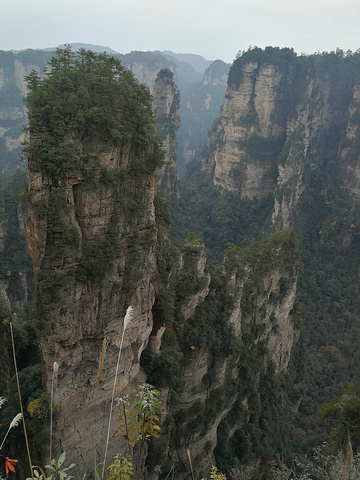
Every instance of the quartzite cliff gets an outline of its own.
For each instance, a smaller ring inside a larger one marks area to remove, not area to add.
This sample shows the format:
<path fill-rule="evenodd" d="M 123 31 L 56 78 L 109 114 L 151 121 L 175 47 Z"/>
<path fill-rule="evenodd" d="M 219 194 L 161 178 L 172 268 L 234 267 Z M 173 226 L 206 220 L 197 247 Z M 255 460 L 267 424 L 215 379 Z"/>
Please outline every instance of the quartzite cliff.
<path fill-rule="evenodd" d="M 341 50 L 327 54 L 308 56 L 298 56 L 291 50 L 268 47 L 264 50 L 255 48 L 241 54 L 231 67 L 225 99 L 218 124 L 213 130 L 209 139 L 209 153 L 204 159 L 202 168 L 212 172 L 214 184 L 225 190 L 239 193 L 243 200 L 261 199 L 270 194 L 274 201 L 272 219 L 275 229 L 294 227 L 293 219 L 302 192 L 311 186 L 310 177 L 312 172 L 329 168 L 338 168 L 338 177 L 342 187 L 357 196 L 358 188 L 358 169 L 356 165 L 358 157 L 358 55 L 350 52 L 346 55 Z"/>
<path fill-rule="evenodd" d="M 61 440 L 56 450 L 65 449 L 70 461 L 75 461 L 79 472 L 83 472 L 88 447 L 90 422 L 95 407 L 95 427 L 100 438 L 105 438 L 115 370 L 126 308 L 132 304 L 135 313 L 124 337 L 116 395 L 131 393 L 136 385 L 147 378 L 161 388 L 164 409 L 161 415 L 162 438 L 147 459 L 149 477 L 166 476 L 173 465 L 178 478 L 188 476 L 186 451 L 189 447 L 198 466 L 198 474 L 206 473 L 216 449 L 230 448 L 234 438 L 245 432 L 256 451 L 254 431 L 261 429 L 260 419 L 270 407 L 267 397 L 277 396 L 275 384 L 277 376 L 286 370 L 296 334 L 291 312 L 294 304 L 299 264 L 296 242 L 292 232 L 279 232 L 261 245 L 243 254 L 235 247 L 228 251 L 223 267 L 212 272 L 207 269 L 204 244 L 196 237 L 188 237 L 178 261 L 172 250 L 166 230 L 164 198 L 155 194 L 155 174 L 161 152 L 153 133 L 148 93 L 135 82 L 131 74 L 115 64 L 103 83 L 92 85 L 92 76 L 80 69 L 91 56 L 83 52 L 80 60 L 65 49 L 52 66 L 58 68 L 42 85 L 38 78 L 32 77 L 32 93 L 28 100 L 30 123 L 30 140 L 27 148 L 29 184 L 23 196 L 25 233 L 35 272 L 39 340 L 45 368 L 45 390 L 50 391 L 54 361 L 59 367 L 55 377 L 55 398 L 59 405 L 56 433 Z M 156 109 L 166 105 L 161 118 L 177 126 L 172 116 L 173 84 L 169 96 L 155 100 Z M 53 97 L 54 108 L 49 112 L 41 97 L 44 86 L 49 94 L 59 92 Z M 102 72 L 108 61 L 100 55 L 89 71 Z M 100 376 L 98 366 L 104 338 L 108 347 Z M 263 431 L 264 442 L 271 445 L 274 434 L 270 427 Z M 107 93 L 96 98 L 98 85 Z M 102 110 L 97 110 L 96 101 L 105 101 Z M 69 117 L 64 125 L 58 111 Z M 264 391 L 263 382 L 274 386 Z M 247 461 L 247 453 L 243 451 L 242 460 Z"/>

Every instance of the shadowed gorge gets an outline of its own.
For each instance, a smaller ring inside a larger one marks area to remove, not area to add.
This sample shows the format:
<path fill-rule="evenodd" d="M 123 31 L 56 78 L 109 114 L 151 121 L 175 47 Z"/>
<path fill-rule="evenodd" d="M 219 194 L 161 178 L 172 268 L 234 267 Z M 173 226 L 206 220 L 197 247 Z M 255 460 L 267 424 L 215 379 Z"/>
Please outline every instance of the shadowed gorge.
<path fill-rule="evenodd" d="M 258 387 L 250 383 L 261 370 L 267 376 L 269 361 L 276 365 L 272 375 L 286 370 L 295 335 L 290 313 L 294 303 L 299 260 L 294 236 L 285 232 L 252 252 L 242 254 L 235 249 L 228 254 L 223 272 L 207 270 L 204 245 L 200 239 L 189 237 L 178 260 L 168 238 L 169 218 L 160 191 L 155 198 L 155 170 L 162 158 L 149 108 L 148 93 L 113 59 L 83 51 L 76 54 L 65 48 L 52 62 L 52 67 L 44 81 L 34 74 L 28 76 L 29 140 L 25 150 L 28 157 L 29 186 L 22 196 L 25 232 L 36 275 L 36 302 L 40 347 L 46 369 L 44 378 L 49 392 L 54 361 L 59 365 L 56 389 L 60 409 L 56 425 L 57 433 L 62 439 L 61 446 L 81 471 L 85 464 L 90 414 L 95 407 L 97 435 L 104 435 L 119 342 L 126 305 L 132 304 L 134 311 L 133 318 L 126 332 L 117 391 L 129 393 L 145 374 L 140 368 L 139 359 L 150 380 L 161 389 L 164 407 L 163 418 L 196 415 L 197 421 L 191 426 L 170 423 L 162 434 L 165 455 L 160 472 L 173 462 L 179 475 L 187 476 L 185 445 L 190 446 L 201 470 L 205 472 L 217 446 L 218 429 L 239 402 L 251 402 L 250 392 Z M 236 366 L 247 354 L 258 360 L 249 367 L 249 380 L 240 379 Z M 171 123 L 172 108 L 162 113 L 161 101 L 166 106 L 166 89 L 163 90 L 164 99 L 155 100 L 155 110 L 163 125 L 168 114 Z M 104 337 L 108 345 L 99 384 L 97 363 Z M 248 420 L 245 410 L 238 420 L 238 428 L 243 429 Z M 226 395 L 228 378 L 232 378 L 233 388 Z M 155 94 L 160 81 L 168 81 L 164 71 L 155 87 Z M 160 474 L 150 455 L 147 462 Z M 169 386 L 178 394 L 175 401 L 170 394 Z M 265 399 L 259 400 L 259 414 L 264 407 Z M 95 394 L 97 389 L 103 392 L 100 401 Z M 195 391 L 192 387 L 195 377 L 199 382 Z M 166 298 L 171 315 L 165 313 Z M 201 455 L 205 443 L 208 454 Z M 253 318 L 256 309 L 262 312 Z M 279 286 L 286 279 L 286 287 Z M 263 259 L 259 264 L 256 255 Z"/>
<path fill-rule="evenodd" d="M 200 161 L 189 166 L 189 177 L 183 186 L 182 203 L 188 223 L 180 216 L 176 219 L 178 228 L 186 228 L 202 234 L 211 257 L 218 260 L 227 242 L 246 247 L 255 238 L 258 242 L 266 235 L 281 228 L 294 228 L 299 240 L 304 271 L 299 278 L 298 297 L 301 307 L 303 321 L 301 341 L 294 353 L 294 365 L 299 383 L 292 395 L 295 411 L 292 442 L 296 451 L 309 451 L 328 438 L 329 430 L 320 426 L 315 419 L 315 412 L 321 403 L 340 393 L 348 380 L 358 379 L 357 334 L 359 248 L 358 239 L 359 200 L 357 187 L 359 154 L 357 117 L 358 113 L 358 86 L 360 70 L 360 58 L 358 53 L 338 51 L 310 56 L 297 56 L 293 50 L 268 47 L 264 50 L 256 48 L 240 53 L 231 68 L 224 104 L 218 120 L 211 130 L 207 147 Z"/>
<path fill-rule="evenodd" d="M 31 414 L 50 394 L 56 376 L 53 457 L 65 450 L 68 462 L 76 462 L 76 478 L 82 478 L 89 464 L 89 439 L 91 430 L 91 463 L 102 463 L 115 375 L 115 398 L 132 395 L 144 381 L 157 387 L 162 406 L 158 413 L 160 430 L 145 447 L 141 475 L 152 480 L 165 480 L 172 473 L 179 480 L 190 478 L 189 449 L 196 479 L 208 476 L 212 464 L 236 480 L 249 468 L 255 480 L 272 479 L 271 462 L 279 453 L 287 460 L 294 454 L 307 454 L 331 436 L 330 407 L 323 407 L 322 425 L 315 417 L 320 405 L 342 394 L 347 381 L 356 382 L 358 369 L 359 201 L 359 154 L 358 129 L 360 54 L 339 52 L 299 57 L 292 49 L 254 48 L 239 53 L 230 70 L 223 105 L 200 155 L 198 141 L 211 118 L 225 82 L 227 65 L 214 61 L 205 71 L 201 86 L 195 74 L 193 83 L 177 88 L 180 66 L 161 53 L 132 52 L 133 65 L 149 83 L 147 89 L 114 57 L 81 49 L 74 53 L 69 46 L 57 51 L 43 76 L 26 67 L 28 127 L 24 153 L 28 161 L 28 184 L 24 187 L 24 170 L 18 169 L 0 189 L 0 240 L 3 283 L 1 287 L 0 334 L 4 347 L 0 360 L 7 372 L 2 382 L 15 399 L 15 385 L 10 360 L 8 319 L 14 323 L 26 407 L 37 464 L 45 464 L 49 452 L 44 433 L 50 412 L 34 419 Z M 117 453 L 127 452 L 126 442 L 120 436 L 111 440 L 107 462 Z M 187 174 L 180 181 L 176 169 L 177 152 L 181 151 L 186 161 Z M 132 318 L 124 331 L 124 315 L 131 304 Z M 352 430 L 349 443 L 357 454 L 356 430 Z M 11 410 L 5 407 L 1 421 L 5 426 Z M 34 271 L 25 253 L 24 232 Z M 118 425 L 114 414 L 110 430 L 115 431 Z M 5 142 L 12 130 L 0 131 Z M 182 118 L 187 124 L 176 138 Z M 356 385 L 346 390 L 357 395 Z"/>

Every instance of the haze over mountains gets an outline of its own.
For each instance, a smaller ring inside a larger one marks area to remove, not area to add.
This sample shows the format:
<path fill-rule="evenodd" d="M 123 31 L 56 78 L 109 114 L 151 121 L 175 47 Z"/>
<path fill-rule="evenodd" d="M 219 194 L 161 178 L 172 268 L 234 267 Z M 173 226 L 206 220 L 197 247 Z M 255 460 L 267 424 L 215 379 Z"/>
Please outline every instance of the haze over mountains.
<path fill-rule="evenodd" d="M 214 62 L 205 59 L 198 55 L 188 54 L 177 54 L 169 51 L 163 52 L 133 52 L 126 54 L 120 54 L 106 47 L 75 43 L 73 49 L 87 48 L 97 52 L 106 52 L 113 55 L 132 71 L 138 80 L 152 90 L 157 73 L 161 68 L 168 68 L 175 74 L 174 78 L 181 95 L 180 112 L 182 119 L 179 133 L 178 150 L 178 165 L 180 172 L 184 171 L 185 162 L 193 157 L 207 141 L 207 133 L 218 114 L 225 94 L 226 78 L 230 65 L 218 60 Z M 21 129 L 25 122 L 25 114 L 22 97 L 26 94 L 26 86 L 22 76 L 29 73 L 33 68 L 42 73 L 57 47 L 40 50 L 25 50 L 17 52 L 0 52 L 6 67 L 5 83 L 3 87 L 3 108 L 0 118 L 0 122 L 11 122 L 3 126 L 6 130 L 2 130 L 0 136 L 0 143 L 6 141 L 9 158 L 12 166 L 16 165 L 16 158 L 20 158 Z M 3 162 L 7 160 L 3 157 L 0 161 L 0 168 L 4 168 Z M 209 66 L 214 65 L 214 70 Z M 214 79 L 211 78 L 214 71 Z"/>
<path fill-rule="evenodd" d="M 130 392 L 145 378 L 161 390 L 165 407 L 161 419 L 162 434 L 147 455 L 148 478 L 164 480 L 174 468 L 177 479 L 189 478 L 186 449 L 190 448 L 201 479 L 213 462 L 229 474 L 245 466 L 253 468 L 254 479 L 272 478 L 268 463 L 278 455 L 307 454 L 324 440 L 331 440 L 335 450 L 349 444 L 354 453 L 360 451 L 357 430 L 340 430 L 332 440 L 330 424 L 318 425 L 315 415 L 322 404 L 343 393 L 346 382 L 353 381 L 354 402 L 358 402 L 360 281 L 360 53 L 338 51 L 313 55 L 297 55 L 291 48 L 253 48 L 240 53 L 231 67 L 220 60 L 208 61 L 196 55 L 168 52 L 134 52 L 114 55 L 146 88 L 138 85 L 126 69 L 113 65 L 123 83 L 92 74 L 104 71 L 101 56 L 61 54 L 54 74 L 47 83 L 32 75 L 33 94 L 30 98 L 30 131 L 28 183 L 22 194 L 22 211 L 16 199 L 25 182 L 25 169 L 17 169 L 27 112 L 22 101 L 28 90 L 23 77 L 35 69 L 41 75 L 53 52 L 44 51 L 0 52 L 0 161 L 3 185 L 0 192 L 0 253 L 2 309 L 0 319 L 18 318 L 22 375 L 34 379 L 36 394 L 29 387 L 26 399 L 40 398 L 43 382 L 49 388 L 54 360 L 61 366 L 57 389 L 62 409 L 57 426 L 62 445 L 81 469 L 87 446 L 87 419 L 93 406 L 99 353 L 105 336 L 109 343 L 97 423 L 98 431 L 104 433 L 122 319 L 129 303 L 134 306 L 134 318 L 125 341 L 120 380 L 121 390 Z M 2 388 L 11 387 L 9 361 L 5 347 L 0 362 L 8 372 Z M 153 124 L 153 114 L 166 162 L 162 166 Z M 0 338 L 6 340 L 6 322 L 0 322 Z M 40 345 L 33 362 L 30 348 Z M 24 314 L 23 304 L 34 297 Z M 182 180 L 175 171 L 176 157 Z M 89 71 L 81 69 L 89 60 Z M 38 365 L 44 366 L 42 379 Z"/>
<path fill-rule="evenodd" d="M 203 74 L 213 61 L 206 59 L 200 55 L 189 53 L 175 53 L 169 50 L 161 51 L 158 50 L 153 53 L 159 53 L 167 57 L 171 60 L 191 65 L 196 72 Z M 74 51 L 81 49 L 91 50 L 95 52 L 100 53 L 104 52 L 111 55 L 126 55 L 112 49 L 106 46 L 95 45 L 91 44 L 83 43 L 70 43 L 66 45 L 70 45 Z M 44 49 L 39 49 L 39 51 L 48 51 L 55 52 L 57 48 L 64 48 L 65 44 L 61 44 L 56 47 L 48 47 Z M 9 50 L 13 53 L 17 53 L 25 50 Z"/>

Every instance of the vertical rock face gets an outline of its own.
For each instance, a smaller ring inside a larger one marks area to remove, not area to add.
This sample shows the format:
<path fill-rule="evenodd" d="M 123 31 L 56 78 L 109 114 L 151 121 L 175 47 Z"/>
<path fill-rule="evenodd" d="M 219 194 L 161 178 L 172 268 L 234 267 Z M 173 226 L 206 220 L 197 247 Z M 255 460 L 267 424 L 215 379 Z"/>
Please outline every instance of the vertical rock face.
<path fill-rule="evenodd" d="M 167 69 L 159 71 L 154 84 L 152 107 L 157 125 L 157 132 L 162 143 L 162 148 L 164 152 L 164 165 L 160 168 L 158 168 L 156 174 L 158 183 L 161 184 L 165 192 L 171 194 L 175 193 L 177 189 L 176 182 L 177 178 L 176 161 L 176 140 L 177 134 L 180 124 L 180 116 L 179 112 L 180 96 L 179 92 L 174 82 L 172 72 Z"/>
<path fill-rule="evenodd" d="M 105 434 L 117 359 L 122 331 L 123 318 L 128 305 L 134 305 L 134 315 L 125 335 L 119 374 L 119 382 L 116 389 L 117 395 L 129 390 L 133 381 L 138 382 L 142 377 L 140 371 L 140 355 L 146 345 L 152 326 L 152 308 L 154 300 L 154 279 L 156 264 L 154 253 L 155 239 L 153 202 L 154 196 L 154 175 L 139 176 L 135 179 L 126 179 L 127 171 L 131 166 L 118 151 L 112 149 L 113 169 L 124 172 L 125 180 L 115 187 L 103 185 L 96 187 L 87 185 L 81 176 L 65 178 L 60 184 L 43 175 L 39 185 L 39 172 L 34 171 L 29 163 L 29 196 L 25 217 L 25 231 L 37 278 L 37 291 L 41 323 L 39 336 L 43 357 L 46 367 L 46 384 L 49 391 L 53 361 L 59 364 L 56 396 L 61 408 L 57 432 L 63 440 L 62 448 L 67 452 L 76 453 L 76 463 L 81 469 L 85 460 L 89 428 L 97 390 L 101 391 L 96 409 L 96 427 L 103 439 Z M 72 237 L 73 244 L 57 256 L 53 248 L 57 241 L 49 219 L 54 204 L 64 235 Z M 82 269 L 87 249 L 94 251 L 106 247 L 106 242 L 117 242 L 117 256 L 113 260 L 105 255 L 93 263 L 91 274 Z M 107 351 L 99 385 L 97 379 L 101 347 L 104 338 L 107 338 Z M 120 202 L 116 201 L 119 192 L 130 201 L 132 197 L 131 190 L 139 193 L 133 200 L 134 204 L 118 211 Z M 99 167 L 106 166 L 108 154 L 102 154 Z M 116 215 L 120 217 L 113 228 L 112 223 Z M 123 161 L 127 166 L 119 166 Z"/>
<path fill-rule="evenodd" d="M 221 85 L 226 87 L 228 74 L 230 65 L 220 60 L 216 60 L 205 70 L 203 78 L 203 82 L 202 80 L 203 85 L 215 87 Z"/>
<path fill-rule="evenodd" d="M 344 141 L 340 148 L 341 170 L 344 177 L 344 184 L 350 191 L 358 203 L 360 200 L 360 166 L 359 162 L 360 158 L 359 147 L 359 122 L 360 100 L 360 85 L 355 83 L 353 91 L 353 96 L 351 104 L 349 108 L 349 116 L 347 122 Z"/>
<path fill-rule="evenodd" d="M 210 138 L 210 148 L 214 150 L 204 168 L 214 170 L 214 183 L 227 190 L 236 191 L 241 190 L 241 196 L 248 199 L 261 198 L 273 190 L 276 184 L 276 159 L 270 152 L 248 153 L 249 139 L 253 137 L 260 137 L 271 146 L 282 134 L 282 127 L 280 118 L 277 123 L 273 121 L 277 101 L 279 94 L 279 85 L 282 77 L 279 69 L 272 65 L 260 65 L 256 62 L 245 63 L 241 68 L 242 81 L 238 86 L 228 89 L 222 109 L 220 124 Z"/>
<path fill-rule="evenodd" d="M 8 387 L 11 373 L 14 368 L 10 367 L 11 364 L 8 352 L 6 337 L 7 335 L 6 329 L 8 328 L 7 326 L 12 319 L 11 305 L 5 289 L 1 283 L 0 286 L 0 345 L 1 349 L 0 354 L 0 365 L 2 372 L 0 383 L 1 392 L 5 392 Z"/>
<path fill-rule="evenodd" d="M 67 145 L 84 158 L 91 158 L 91 167 L 76 162 L 76 157 L 67 156 L 69 167 L 60 169 L 59 157 L 43 156 L 45 146 L 54 136 L 50 126 L 38 133 L 45 126 L 32 121 L 34 116 L 42 114 L 30 103 L 30 141 L 29 145 L 28 192 L 23 196 L 25 232 L 36 275 L 37 304 L 39 320 L 39 339 L 45 365 L 44 385 L 50 392 L 54 361 L 59 365 L 55 394 L 60 410 L 56 433 L 61 439 L 58 450 L 65 450 L 71 460 L 75 461 L 81 474 L 85 467 L 92 417 L 103 446 L 105 441 L 112 391 L 123 328 L 123 318 L 129 304 L 134 308 L 133 318 L 126 331 L 115 394 L 119 395 L 130 391 L 132 385 L 144 379 L 140 369 L 140 356 L 147 343 L 152 327 L 152 308 L 155 296 L 154 282 L 156 267 L 155 251 L 156 235 L 154 209 L 154 195 L 156 159 L 160 156 L 158 143 L 155 138 L 147 92 L 136 84 L 130 74 L 115 63 L 108 82 L 112 87 L 114 96 L 109 104 L 122 100 L 121 85 L 125 84 L 128 96 L 132 91 L 135 104 L 141 106 L 141 116 L 134 118 L 134 111 L 127 111 L 132 101 L 123 104 L 122 110 L 115 107 L 113 122 L 120 121 L 124 129 L 117 130 L 124 140 L 118 144 L 104 132 L 87 137 L 75 128 L 58 141 L 58 145 Z M 136 123 L 137 132 L 144 128 L 143 136 L 137 136 L 123 124 L 123 117 Z M 107 343 L 107 350 L 100 377 L 99 361 L 104 337 Z M 39 87 L 34 87 L 34 95 L 58 80 L 51 76 Z M 94 59 L 94 68 L 104 68 L 102 56 Z M 82 95 L 93 77 L 83 77 Z M 55 163 L 58 174 L 51 173 L 49 161 Z M 78 72 L 79 66 L 76 59 L 69 71 Z M 78 87 L 63 95 L 79 95 Z M 61 105 L 57 105 L 52 111 L 61 112 Z"/>
<path fill-rule="evenodd" d="M 340 52 L 320 56 L 298 57 L 289 49 L 268 48 L 263 51 L 256 48 L 242 54 L 235 61 L 230 71 L 226 95 L 218 123 L 213 129 L 209 138 L 208 153 L 203 159 L 203 169 L 212 173 L 214 184 L 225 190 L 239 193 L 242 200 L 257 200 L 269 195 L 273 197 L 274 207 L 272 217 L 274 228 L 291 228 L 293 224 L 293 215 L 301 195 L 307 185 L 306 175 L 326 162 L 322 142 L 328 144 L 331 150 L 333 142 L 338 142 L 326 156 L 337 156 L 336 162 L 347 164 L 343 169 L 342 180 L 345 187 L 356 191 L 357 171 L 354 167 L 358 154 L 357 142 L 358 88 L 356 82 L 358 67 L 357 53 L 348 58 Z M 338 69 L 348 69 L 353 73 L 336 78 L 335 70 L 331 69 L 331 61 Z"/>
<path fill-rule="evenodd" d="M 26 92 L 26 88 L 23 76 L 29 73 L 34 66 L 32 65 L 24 65 L 17 59 L 12 58 L 9 64 L 0 68 L 0 95 L 4 100 L 0 104 L 0 143 L 2 154 L 0 166 L 2 173 L 8 173 L 14 168 L 11 164 L 12 159 L 20 156 L 20 151 L 21 142 L 24 141 L 24 135 L 22 131 L 26 118 L 26 114 L 25 107 L 22 101 L 22 97 Z"/>
<path fill-rule="evenodd" d="M 179 292 L 183 298 L 181 302 L 180 310 L 184 320 L 184 323 L 193 316 L 198 305 L 205 299 L 209 292 L 210 274 L 205 272 L 206 260 L 207 260 L 205 247 L 203 243 L 197 239 L 194 239 L 183 244 L 181 257 L 180 258 L 180 276 L 181 280 L 185 285 L 195 278 L 196 282 L 195 292 L 191 291 L 187 291 L 187 288 L 179 288 Z"/>
<path fill-rule="evenodd" d="M 181 122 L 178 139 L 178 169 L 184 171 L 185 165 L 195 157 L 201 150 L 206 143 L 208 138 L 208 132 L 219 113 L 219 110 L 224 100 L 228 72 L 230 66 L 220 60 L 215 60 L 205 71 L 203 77 L 202 82 L 183 87 L 181 91 L 181 102 L 180 106 Z"/>
<path fill-rule="evenodd" d="M 135 62 L 131 64 L 130 63 L 129 67 L 139 81 L 140 82 L 146 85 L 149 85 L 151 91 L 153 91 L 154 85 L 159 71 L 161 67 L 160 64 L 154 64 L 150 70 L 145 64 Z"/>
<path fill-rule="evenodd" d="M 167 58 L 159 52 L 152 52 L 134 51 L 120 56 L 122 64 L 130 69 L 138 81 L 148 87 L 151 93 L 153 93 L 154 85 L 157 77 L 160 70 L 167 69 L 174 73 L 176 70 L 176 64 L 171 60 Z"/>
<path fill-rule="evenodd" d="M 23 230 L 22 212 L 19 202 L 19 195 L 25 186 L 27 177 L 24 169 L 18 168 L 9 179 L 0 192 L 0 269 L 2 273 L 2 284 L 6 291 L 11 303 L 11 310 L 15 313 L 21 313 L 25 304 L 31 297 L 31 293 L 33 285 L 33 276 L 31 260 L 27 250 Z"/>
<path fill-rule="evenodd" d="M 1 154 L 0 163 L 0 169 L 2 173 L 7 175 L 13 171 L 18 165 L 18 160 L 21 155 L 21 144 L 25 139 L 23 128 L 26 122 L 26 110 L 23 99 L 27 92 L 24 76 L 29 75 L 32 70 L 42 73 L 43 68 L 50 59 L 52 55 L 48 52 L 43 52 L 26 51 L 15 54 L 3 51 L 0 54 L 0 150 Z"/>
<path fill-rule="evenodd" d="M 164 473 L 172 464 L 177 478 L 186 478 L 189 470 L 187 453 L 189 449 L 198 474 L 204 475 L 211 464 L 221 461 L 221 455 L 215 459 L 214 454 L 225 444 L 230 446 L 233 437 L 254 427 L 250 425 L 247 410 L 256 409 L 254 396 L 248 392 L 257 390 L 271 363 L 279 374 L 286 371 L 293 346 L 297 334 L 291 312 L 294 304 L 299 266 L 299 254 L 296 246 L 294 233 L 282 231 L 272 237 L 259 248 L 255 249 L 242 259 L 240 250 L 236 247 L 229 250 L 225 256 L 223 273 L 217 279 L 214 271 L 211 276 L 205 267 L 205 249 L 203 243 L 195 237 L 188 239 L 183 245 L 176 291 L 176 319 L 174 327 L 182 353 L 181 369 L 177 377 L 176 394 L 171 397 L 167 388 L 163 388 L 163 397 L 166 408 L 176 423 L 165 426 L 161 443 L 162 457 L 167 450 L 168 456 L 162 465 L 155 467 L 149 458 L 149 468 L 150 478 L 157 478 L 155 471 Z M 221 433 L 222 425 L 231 423 L 231 429 L 225 436 Z M 169 355 L 160 347 L 156 354 L 160 359 L 163 354 L 169 363 Z M 261 409 L 266 409 L 266 399 L 260 399 Z M 234 450 L 233 455 L 238 456 L 239 452 Z"/>
<path fill-rule="evenodd" d="M 304 95 L 307 100 L 296 105 L 296 111 L 293 118 L 287 119 L 285 136 L 286 140 L 279 158 L 277 185 L 275 190 L 274 207 L 272 218 L 273 223 L 276 228 L 291 228 L 293 221 L 293 215 L 301 195 L 306 187 L 306 182 L 303 178 L 306 169 L 312 169 L 321 162 L 312 146 L 314 142 L 321 134 L 321 130 L 327 128 L 341 117 L 329 110 L 329 103 L 330 87 L 327 82 L 319 82 L 319 80 L 308 77 L 307 81 L 303 87 L 305 91 Z M 313 108 L 317 104 L 320 108 Z"/>
<path fill-rule="evenodd" d="M 251 422 L 246 406 L 255 409 L 267 399 L 253 398 L 261 381 L 274 364 L 276 372 L 286 371 L 295 333 L 291 312 L 294 301 L 299 260 L 292 232 L 280 232 L 260 248 L 243 255 L 236 249 L 227 253 L 223 269 L 210 274 L 206 267 L 205 246 L 196 236 L 190 236 L 183 246 L 178 267 L 159 278 L 160 262 L 157 253 L 169 240 L 154 212 L 155 170 L 159 165 L 160 147 L 153 135 L 154 129 L 147 92 L 134 82 L 132 76 L 115 62 L 107 74 L 99 97 L 91 78 L 82 69 L 84 62 L 94 58 L 85 53 L 78 58 L 65 49 L 57 61 L 56 69 L 42 82 L 35 78 L 28 101 L 30 124 L 28 190 L 23 196 L 25 232 L 35 271 L 40 344 L 45 365 L 44 381 L 47 391 L 51 389 L 54 361 L 59 365 L 55 380 L 55 399 L 60 408 L 55 432 L 60 440 L 54 449 L 66 451 L 69 459 L 77 464 L 79 475 L 84 474 L 92 416 L 98 436 L 105 441 L 114 378 L 123 330 L 123 318 L 129 305 L 133 306 L 134 314 L 124 336 L 115 396 L 133 392 L 133 386 L 147 378 L 140 365 L 140 358 L 148 342 L 153 348 L 145 372 L 161 383 L 165 412 L 170 414 L 162 439 L 164 464 L 157 462 L 149 455 L 149 476 L 155 478 L 173 462 L 178 479 L 188 477 L 187 452 L 188 447 L 199 472 L 205 473 L 225 438 L 227 443 Z M 160 89 L 153 106 L 158 118 L 164 115 L 168 119 L 176 100 L 173 86 L 166 71 L 163 96 Z M 159 313 L 161 301 L 167 294 L 168 315 L 174 321 L 166 323 Z M 95 56 L 94 71 L 102 73 L 109 60 Z M 108 345 L 100 373 L 99 360 L 104 339 Z M 162 292 L 169 282 L 175 282 L 174 291 Z M 230 422 L 232 427 L 224 438 L 223 425 Z M 48 98 L 53 98 L 54 104 L 49 117 Z M 90 86 L 96 98 L 94 106 L 89 93 Z M 177 395 L 169 395 L 170 380 Z M 101 100 L 106 102 L 99 110 L 97 102 Z M 67 114 L 66 125 L 60 121 Z M 97 460 L 102 461 L 100 449 Z"/>

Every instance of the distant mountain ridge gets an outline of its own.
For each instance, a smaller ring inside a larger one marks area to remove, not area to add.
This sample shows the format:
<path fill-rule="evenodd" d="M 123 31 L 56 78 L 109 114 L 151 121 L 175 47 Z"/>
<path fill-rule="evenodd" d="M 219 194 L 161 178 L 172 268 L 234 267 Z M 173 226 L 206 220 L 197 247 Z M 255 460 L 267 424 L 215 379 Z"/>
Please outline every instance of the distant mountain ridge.
<path fill-rule="evenodd" d="M 188 63 L 193 67 L 195 71 L 203 75 L 205 71 L 211 64 L 214 60 L 208 60 L 201 56 L 201 55 L 189 53 L 184 54 L 182 53 L 175 53 L 169 50 L 165 50 L 161 52 L 165 57 L 170 57 L 171 60 L 178 62 Z"/>
<path fill-rule="evenodd" d="M 144 84 L 152 91 L 155 79 L 160 70 L 169 69 L 174 75 L 174 80 L 180 91 L 181 105 L 181 125 L 178 136 L 178 167 L 181 172 L 185 169 L 185 163 L 194 157 L 207 142 L 207 133 L 212 123 L 217 116 L 224 97 L 228 70 L 230 66 L 219 60 L 211 62 L 198 55 L 192 54 L 177 54 L 170 51 L 161 52 L 157 51 L 134 51 L 124 54 L 118 53 L 108 47 L 83 43 L 70 44 L 74 52 L 82 48 L 96 52 L 103 52 L 112 55 L 121 61 L 122 65 L 130 69 L 140 83 Z M 23 102 L 23 98 L 26 94 L 26 83 L 23 76 L 28 74 L 34 69 L 41 74 L 57 48 L 63 48 L 65 44 L 58 47 L 50 47 L 41 50 L 27 49 L 16 52 L 0 51 L 0 170 L 8 174 L 16 168 L 17 160 L 21 154 L 21 143 L 23 139 L 22 129 L 26 122 L 26 113 Z"/>
<path fill-rule="evenodd" d="M 210 66 L 213 61 L 206 59 L 199 54 L 187 53 L 176 53 L 169 50 L 159 51 L 161 50 L 157 50 L 153 53 L 159 53 L 169 60 L 174 61 L 177 65 L 179 62 L 191 65 L 196 72 L 203 75 L 206 69 Z M 42 49 L 38 48 L 30 50 L 51 51 L 56 51 L 57 48 L 63 48 L 67 45 L 70 45 L 74 51 L 78 50 L 82 48 L 98 53 L 106 52 L 107 54 L 114 55 L 120 54 L 125 55 L 128 53 L 133 53 L 135 50 L 126 53 L 122 53 L 107 46 L 97 45 L 79 42 L 74 43 L 68 42 L 55 46 L 47 47 Z M 10 52 L 15 54 L 29 49 L 21 49 L 17 50 L 13 49 Z"/>
<path fill-rule="evenodd" d="M 82 48 L 98 53 L 105 52 L 108 54 L 113 55 L 119 54 L 120 53 L 106 46 L 95 45 L 86 43 L 67 43 L 65 44 L 61 44 L 57 46 L 48 47 L 41 49 L 38 48 L 34 49 L 29 48 L 16 50 L 13 49 L 8 51 L 14 54 L 28 50 L 47 51 L 49 52 L 58 50 L 56 48 L 64 48 L 66 44 L 71 46 L 74 51 L 78 50 Z"/>
<path fill-rule="evenodd" d="M 98 53 L 106 52 L 107 54 L 114 55 L 121 53 L 114 50 L 109 47 L 84 43 L 69 43 L 71 46 L 73 50 L 78 50 L 82 48 Z M 66 44 L 62 44 L 57 47 L 49 47 L 44 50 L 50 51 L 55 50 L 57 49 L 55 48 L 64 48 Z"/>

